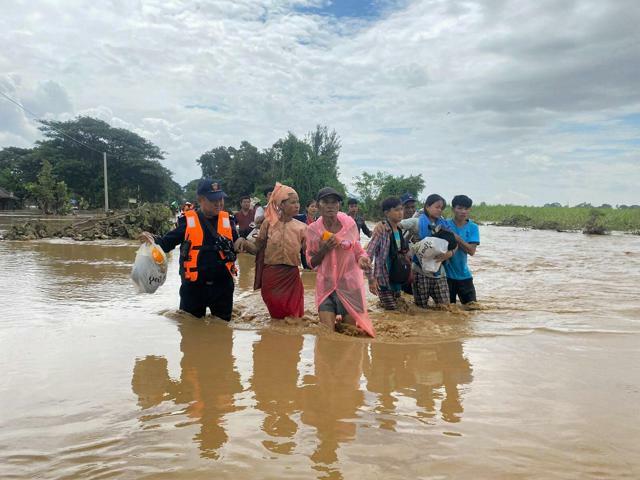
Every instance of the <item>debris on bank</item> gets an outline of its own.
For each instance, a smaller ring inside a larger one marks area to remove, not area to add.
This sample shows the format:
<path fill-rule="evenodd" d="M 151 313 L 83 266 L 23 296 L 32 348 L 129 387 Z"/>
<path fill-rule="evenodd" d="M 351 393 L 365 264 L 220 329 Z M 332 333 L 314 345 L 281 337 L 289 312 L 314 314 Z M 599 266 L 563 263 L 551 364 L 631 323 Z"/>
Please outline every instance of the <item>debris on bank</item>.
<path fill-rule="evenodd" d="M 608 234 L 604 224 L 604 214 L 596 209 L 591 209 L 589 217 L 583 229 L 583 234 L 596 235 L 603 235 Z"/>
<path fill-rule="evenodd" d="M 173 228 L 173 217 L 170 209 L 162 204 L 145 204 L 133 210 L 110 212 L 105 216 L 82 221 L 62 228 L 55 229 L 40 220 L 31 220 L 21 225 L 14 225 L 3 235 L 6 240 L 32 240 L 46 238 L 71 238 L 79 241 L 120 238 L 127 239 L 135 239 L 143 231 L 147 231 L 161 235 L 167 232 Z"/>

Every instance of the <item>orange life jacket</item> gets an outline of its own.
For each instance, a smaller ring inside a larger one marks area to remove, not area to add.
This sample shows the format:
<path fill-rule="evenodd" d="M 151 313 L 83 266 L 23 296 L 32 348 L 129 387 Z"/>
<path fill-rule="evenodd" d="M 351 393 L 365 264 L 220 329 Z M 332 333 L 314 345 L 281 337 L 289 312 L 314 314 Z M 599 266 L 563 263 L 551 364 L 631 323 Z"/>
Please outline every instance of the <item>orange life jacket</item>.
<path fill-rule="evenodd" d="M 197 211 L 193 210 L 189 210 L 184 212 L 186 219 L 185 241 L 190 241 L 191 243 L 187 257 L 183 260 L 183 275 L 186 280 L 194 282 L 198 279 L 198 256 L 204 240 L 204 233 Z M 218 216 L 217 233 L 233 242 L 233 238 L 230 220 L 228 212 L 221 211 Z M 225 266 L 232 275 L 236 274 L 235 262 L 226 262 Z M 220 258 L 225 259 L 223 252 L 219 252 Z"/>

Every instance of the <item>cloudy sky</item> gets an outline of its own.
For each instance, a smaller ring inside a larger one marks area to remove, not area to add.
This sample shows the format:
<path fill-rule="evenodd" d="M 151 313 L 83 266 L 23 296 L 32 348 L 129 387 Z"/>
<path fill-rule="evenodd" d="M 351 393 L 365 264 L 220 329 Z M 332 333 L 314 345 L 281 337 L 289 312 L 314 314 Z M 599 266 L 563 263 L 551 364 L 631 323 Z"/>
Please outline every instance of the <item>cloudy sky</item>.
<path fill-rule="evenodd" d="M 3 3 L 0 19 L 0 89 L 43 118 L 69 119 L 81 114 L 94 116 L 143 135 L 166 151 L 166 164 L 182 184 L 200 175 L 195 160 L 202 152 L 219 145 L 237 145 L 244 139 L 263 149 L 290 131 L 302 136 L 320 123 L 335 129 L 342 138 L 341 177 L 348 186 L 359 172 L 382 170 L 395 174 L 423 174 L 427 184 L 424 194 L 436 192 L 448 197 L 465 192 L 477 201 L 532 204 L 551 202 L 640 203 L 640 3 L 636 0 L 464 0 L 227 0 L 207 1 L 149 0 L 16 0 Z M 12 104 L 0 97 L 0 146 L 31 146 L 39 137 L 36 122 Z"/>

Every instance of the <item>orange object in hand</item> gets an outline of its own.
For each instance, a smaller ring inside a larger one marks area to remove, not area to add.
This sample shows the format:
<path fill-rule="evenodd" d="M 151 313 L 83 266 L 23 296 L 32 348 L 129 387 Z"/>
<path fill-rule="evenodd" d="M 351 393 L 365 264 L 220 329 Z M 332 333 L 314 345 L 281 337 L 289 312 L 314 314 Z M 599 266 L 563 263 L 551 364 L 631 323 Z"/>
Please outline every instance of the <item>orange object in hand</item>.
<path fill-rule="evenodd" d="M 326 230 L 325 230 L 322 235 L 322 240 L 325 241 L 326 241 L 334 235 L 330 232 Z"/>
<path fill-rule="evenodd" d="M 157 246 L 154 246 L 152 250 L 152 257 L 156 264 L 161 264 L 164 262 L 164 258 L 165 258 L 161 249 Z"/>

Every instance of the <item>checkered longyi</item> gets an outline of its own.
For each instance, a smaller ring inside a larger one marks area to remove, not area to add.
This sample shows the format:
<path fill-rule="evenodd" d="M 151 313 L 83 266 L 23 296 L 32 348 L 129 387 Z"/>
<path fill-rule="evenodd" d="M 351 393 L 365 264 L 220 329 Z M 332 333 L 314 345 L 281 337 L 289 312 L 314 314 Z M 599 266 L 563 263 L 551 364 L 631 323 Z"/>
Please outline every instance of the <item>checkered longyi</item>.
<path fill-rule="evenodd" d="M 429 297 L 433 298 L 436 305 L 450 305 L 449 291 L 446 277 L 442 276 L 438 277 L 429 277 L 417 272 L 415 272 L 413 287 L 414 298 L 416 305 L 422 308 L 427 308 Z"/>

